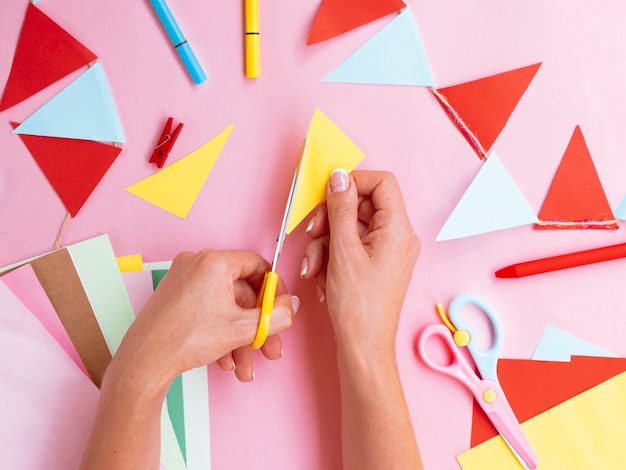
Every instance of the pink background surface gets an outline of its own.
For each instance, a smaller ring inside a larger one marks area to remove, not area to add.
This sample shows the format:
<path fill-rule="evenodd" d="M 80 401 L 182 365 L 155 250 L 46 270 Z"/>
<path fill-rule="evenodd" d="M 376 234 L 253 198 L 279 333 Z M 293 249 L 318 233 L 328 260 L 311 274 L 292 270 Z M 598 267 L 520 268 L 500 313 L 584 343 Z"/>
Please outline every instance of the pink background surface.
<path fill-rule="evenodd" d="M 389 21 L 389 17 L 313 47 L 304 45 L 320 0 L 278 1 L 261 4 L 262 77 L 249 81 L 243 75 L 242 1 L 171 1 L 170 6 L 209 76 L 208 82 L 195 88 L 184 71 L 147 2 L 44 0 L 38 5 L 101 58 L 128 139 L 120 156 L 67 230 L 62 241 L 67 244 L 108 232 L 117 255 L 142 253 L 145 261 L 169 260 L 179 251 L 205 247 L 253 249 L 271 257 L 298 150 L 315 107 L 320 107 L 368 156 L 359 168 L 392 170 L 399 176 L 412 222 L 424 245 L 403 311 L 397 345 L 401 374 L 426 470 L 457 469 L 454 456 L 468 448 L 471 413 L 470 396 L 458 384 L 425 368 L 416 357 L 414 343 L 420 328 L 436 319 L 433 306 L 465 291 L 482 297 L 500 313 L 506 334 L 503 357 L 529 359 L 546 325 L 552 324 L 623 356 L 626 351 L 621 332 L 624 306 L 621 281 L 626 275 L 626 261 L 616 261 L 518 280 L 496 280 L 492 272 L 512 262 L 625 241 L 624 228 L 616 231 L 535 231 L 529 226 L 438 243 L 434 238 L 482 164 L 426 88 L 321 83 L 324 76 Z M 626 191 L 625 137 L 626 69 L 624 65 L 626 3 L 615 0 L 595 4 L 579 0 L 508 2 L 440 0 L 436 2 L 410 0 L 439 88 L 539 62 L 543 64 L 493 147 L 537 213 L 576 124 L 581 126 L 611 206 L 615 208 Z M 277 363 L 257 360 L 255 383 L 245 384 L 210 366 L 211 441 L 214 469 L 317 469 L 340 468 L 339 392 L 332 335 L 324 307 L 317 302 L 313 283 L 301 281 L 297 275 L 306 240 L 301 226 L 288 238 L 278 270 L 303 303 L 293 328 L 283 335 L 285 357 Z M 0 265 L 51 250 L 66 211 L 19 138 L 10 134 L 9 120 L 22 121 L 77 76 L 78 72 L 0 115 Z M 236 126 L 189 216 L 185 222 L 123 190 L 155 171 L 147 161 L 168 115 L 185 124 L 168 162 L 188 154 L 233 122 Z M 0 82 L 7 78 L 26 6 L 26 1 L 0 0 Z"/>

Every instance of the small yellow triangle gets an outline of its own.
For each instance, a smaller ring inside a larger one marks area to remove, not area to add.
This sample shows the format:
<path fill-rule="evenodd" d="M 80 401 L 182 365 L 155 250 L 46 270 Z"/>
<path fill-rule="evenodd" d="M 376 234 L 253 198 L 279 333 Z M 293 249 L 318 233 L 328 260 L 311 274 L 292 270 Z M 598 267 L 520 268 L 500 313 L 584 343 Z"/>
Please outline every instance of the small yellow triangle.
<path fill-rule="evenodd" d="M 306 135 L 309 139 L 309 146 L 305 157 L 302 163 L 301 172 L 287 229 L 288 235 L 326 196 L 327 182 L 333 170 L 339 168 L 343 168 L 350 172 L 364 159 L 365 155 L 340 128 L 336 125 L 317 107 Z"/>
<path fill-rule="evenodd" d="M 129 186 L 126 190 L 139 197 L 181 218 L 185 219 L 198 196 L 233 128 L 233 123 L 219 134 L 201 147 L 156 173 L 133 185 Z"/>

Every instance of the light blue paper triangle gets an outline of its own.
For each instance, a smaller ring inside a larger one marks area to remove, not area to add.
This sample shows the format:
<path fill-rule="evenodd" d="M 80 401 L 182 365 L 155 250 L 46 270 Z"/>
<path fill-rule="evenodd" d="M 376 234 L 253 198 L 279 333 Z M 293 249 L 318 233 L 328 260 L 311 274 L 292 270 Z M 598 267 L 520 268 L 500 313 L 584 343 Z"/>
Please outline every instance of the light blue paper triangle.
<path fill-rule="evenodd" d="M 453 211 L 437 237 L 437 241 L 454 239 L 535 223 L 539 220 L 526 201 L 513 180 L 502 164 L 495 152 L 491 152 L 481 169 Z"/>
<path fill-rule="evenodd" d="M 69 85 L 45 104 L 12 132 L 16 134 L 24 134 L 121 143 L 126 142 L 114 103 L 101 63 L 97 62 Z"/>
<path fill-rule="evenodd" d="M 556 361 L 562 361 L 567 362 L 571 361 L 571 356 L 617 357 L 616 355 L 606 350 L 562 330 L 552 325 L 548 325 L 545 330 L 535 351 L 532 357 L 533 360 Z"/>
<path fill-rule="evenodd" d="M 626 195 L 625 195 L 620 202 L 614 211 L 614 216 L 619 219 L 624 220 L 626 220 Z"/>
<path fill-rule="evenodd" d="M 429 86 L 435 86 L 434 79 L 420 35 L 411 10 L 407 7 L 385 27 L 349 57 L 326 77 L 323 81 L 328 82 Z"/>

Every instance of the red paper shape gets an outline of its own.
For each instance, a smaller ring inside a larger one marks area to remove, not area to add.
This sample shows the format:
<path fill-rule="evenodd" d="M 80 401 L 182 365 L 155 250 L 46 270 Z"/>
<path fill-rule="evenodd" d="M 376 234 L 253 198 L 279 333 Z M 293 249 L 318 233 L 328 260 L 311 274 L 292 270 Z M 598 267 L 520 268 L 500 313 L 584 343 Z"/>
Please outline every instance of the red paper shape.
<path fill-rule="evenodd" d="M 407 5 L 401 0 L 323 0 L 315 18 L 307 41 L 307 45 L 314 44 L 329 39 L 395 12 L 402 10 Z"/>
<path fill-rule="evenodd" d="M 606 229 L 617 229 L 618 225 L 601 184 L 592 159 L 579 126 L 577 126 L 557 170 L 548 193 L 538 217 L 541 223 L 534 227 L 540 229 L 579 229 L 583 228 Z"/>
<path fill-rule="evenodd" d="M 93 141 L 30 135 L 19 135 L 22 140 L 46 177 L 72 216 L 76 216 L 78 212 L 118 155 L 122 149 L 117 147 Z M 14 128 L 19 124 L 11 123 Z"/>
<path fill-rule="evenodd" d="M 0 104 L 0 111 L 7 109 L 31 96 L 67 75 L 97 59 L 96 55 L 89 50 L 31 3 L 29 3 L 14 57 L 12 66 Z"/>
<path fill-rule="evenodd" d="M 478 154 L 480 158 L 484 158 L 508 120 L 511 114 L 542 63 L 536 64 L 461 84 L 436 90 L 435 94 L 443 108 Z M 476 139 L 480 145 L 476 145 L 472 138 Z M 442 96 L 446 103 L 442 102 L 442 98 L 438 94 Z"/>
<path fill-rule="evenodd" d="M 580 357 L 573 356 L 571 362 L 558 362 L 511 359 L 500 359 L 498 363 L 498 375 L 500 383 L 510 404 L 520 423 L 538 415 L 559 404 L 613 377 L 626 370 L 626 358 Z M 474 402 L 471 438 L 471 447 L 474 447 L 498 434 L 493 426 L 480 407 Z"/>

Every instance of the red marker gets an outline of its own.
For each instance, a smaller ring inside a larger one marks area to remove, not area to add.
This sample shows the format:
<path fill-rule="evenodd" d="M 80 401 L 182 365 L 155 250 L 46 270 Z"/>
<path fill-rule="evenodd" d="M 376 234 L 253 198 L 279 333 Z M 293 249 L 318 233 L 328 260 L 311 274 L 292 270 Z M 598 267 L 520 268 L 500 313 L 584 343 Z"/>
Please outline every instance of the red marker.
<path fill-rule="evenodd" d="M 626 243 L 598 248 L 530 261 L 512 265 L 501 269 L 496 272 L 495 276 L 499 278 L 516 278 L 574 267 L 626 257 Z"/>

